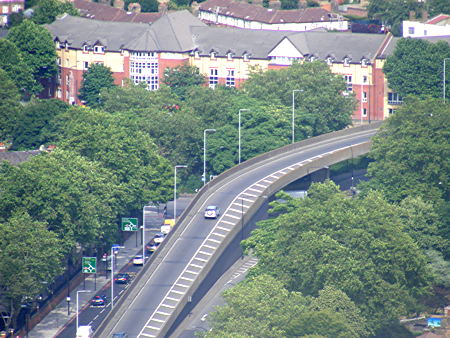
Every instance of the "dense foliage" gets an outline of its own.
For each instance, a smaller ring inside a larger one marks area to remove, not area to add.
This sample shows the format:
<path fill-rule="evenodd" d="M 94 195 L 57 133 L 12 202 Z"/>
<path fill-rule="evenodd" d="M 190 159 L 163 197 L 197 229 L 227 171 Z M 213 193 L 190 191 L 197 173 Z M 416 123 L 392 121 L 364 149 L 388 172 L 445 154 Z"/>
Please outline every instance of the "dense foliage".
<path fill-rule="evenodd" d="M 79 16 L 78 10 L 74 7 L 73 3 L 69 1 L 49 0 L 39 0 L 38 5 L 34 9 L 32 20 L 37 24 L 49 24 L 56 20 L 56 16 L 66 13 L 72 16 Z"/>
<path fill-rule="evenodd" d="M 428 293 L 432 275 L 426 266 L 427 258 L 405 229 L 415 220 L 414 216 L 404 212 L 401 206 L 390 204 L 378 193 L 373 192 L 364 197 L 350 199 L 333 184 L 329 182 L 324 184 L 313 185 L 306 199 L 294 199 L 284 196 L 288 203 L 275 202 L 275 210 L 282 215 L 259 223 L 260 227 L 244 243 L 245 250 L 251 250 L 260 260 L 253 272 L 253 276 L 268 274 L 280 281 L 287 290 L 316 298 L 325 287 L 332 286 L 344 293 L 354 302 L 360 311 L 369 332 L 375 332 L 402 315 L 413 313 L 419 309 L 418 298 Z"/>
<path fill-rule="evenodd" d="M 443 94 L 443 72 L 444 58 L 450 58 L 450 45 L 445 41 L 431 42 L 421 39 L 416 39 L 406 38 L 398 41 L 393 54 L 387 58 L 383 70 L 386 75 L 390 88 L 404 97 L 408 95 L 421 96 L 429 96 L 442 98 Z M 450 62 L 446 62 L 447 69 L 446 84 L 446 97 L 450 99 L 450 82 L 449 78 L 450 68 Z"/>
<path fill-rule="evenodd" d="M 89 66 L 87 71 L 83 73 L 83 80 L 82 85 L 80 89 L 80 93 L 79 98 L 83 101 L 88 105 L 92 107 L 98 107 L 100 104 L 100 94 L 101 90 L 106 88 L 110 88 L 114 86 L 114 80 L 111 69 L 99 63 L 94 63 Z"/>

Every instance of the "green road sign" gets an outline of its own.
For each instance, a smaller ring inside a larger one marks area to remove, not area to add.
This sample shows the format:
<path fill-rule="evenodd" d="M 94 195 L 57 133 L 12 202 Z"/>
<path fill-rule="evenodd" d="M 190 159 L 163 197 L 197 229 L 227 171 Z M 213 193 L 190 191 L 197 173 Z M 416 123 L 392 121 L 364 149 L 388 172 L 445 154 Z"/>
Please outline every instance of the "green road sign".
<path fill-rule="evenodd" d="M 96 273 L 97 268 L 97 258 L 95 257 L 82 257 L 82 273 Z"/>
<path fill-rule="evenodd" d="M 122 231 L 138 231 L 138 219 L 136 218 L 122 218 L 121 227 Z"/>

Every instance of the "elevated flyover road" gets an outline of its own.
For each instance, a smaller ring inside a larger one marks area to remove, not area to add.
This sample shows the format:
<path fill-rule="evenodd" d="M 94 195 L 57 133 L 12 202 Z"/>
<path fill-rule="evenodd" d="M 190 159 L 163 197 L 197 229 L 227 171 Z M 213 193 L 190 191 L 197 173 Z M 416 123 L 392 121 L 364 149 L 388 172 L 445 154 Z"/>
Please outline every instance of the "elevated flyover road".
<path fill-rule="evenodd" d="M 200 190 L 180 218 L 177 225 L 146 265 L 116 307 L 95 332 L 95 337 L 108 337 L 117 332 L 126 332 L 129 337 L 164 337 L 182 310 L 230 242 L 241 231 L 242 219 L 249 220 L 266 199 L 290 183 L 314 171 L 338 162 L 365 154 L 370 150 L 371 138 L 376 132 L 381 123 L 371 124 L 323 135 L 289 145 L 264 154 L 240 164 L 215 178 Z M 216 205 L 222 210 L 218 219 L 204 219 L 204 211 L 207 205 Z"/>

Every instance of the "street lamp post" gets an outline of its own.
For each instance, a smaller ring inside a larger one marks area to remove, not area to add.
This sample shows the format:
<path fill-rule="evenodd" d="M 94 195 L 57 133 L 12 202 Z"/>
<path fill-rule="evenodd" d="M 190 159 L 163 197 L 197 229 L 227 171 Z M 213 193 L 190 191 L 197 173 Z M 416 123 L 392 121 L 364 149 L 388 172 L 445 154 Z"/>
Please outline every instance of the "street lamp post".
<path fill-rule="evenodd" d="M 67 315 L 70 316 L 70 305 L 71 297 L 69 296 L 66 297 L 67 307 Z"/>
<path fill-rule="evenodd" d="M 79 325 L 79 293 L 83 293 L 83 292 L 87 293 L 88 292 L 93 292 L 89 290 L 78 290 L 76 293 L 76 331 L 78 331 Z"/>
<path fill-rule="evenodd" d="M 295 92 L 303 92 L 303 89 L 297 89 L 292 91 L 292 143 L 296 142 L 295 141 Z"/>
<path fill-rule="evenodd" d="M 247 111 L 250 109 L 239 109 L 238 120 L 238 164 L 242 163 L 241 162 L 241 112 L 243 111 Z"/>
<path fill-rule="evenodd" d="M 203 133 L 204 152 L 203 157 L 203 177 L 202 177 L 204 185 L 206 184 L 206 135 L 208 132 L 212 133 L 216 132 L 216 129 L 205 129 Z"/>
<path fill-rule="evenodd" d="M 187 165 L 176 165 L 174 168 L 174 213 L 174 219 L 176 223 L 176 216 L 177 218 L 176 211 L 177 213 L 176 208 L 177 190 L 177 168 L 187 168 Z"/>
<path fill-rule="evenodd" d="M 446 60 L 450 60 L 450 58 L 444 58 L 443 65 L 443 95 L 444 105 L 446 102 Z"/>
<path fill-rule="evenodd" d="M 117 246 L 113 247 L 112 245 L 111 250 L 111 310 L 113 309 L 114 305 L 114 263 L 114 251 L 115 247 L 117 249 L 124 248 L 124 246 Z M 145 263 L 145 256 L 144 254 L 143 259 L 144 265 Z M 143 250 L 145 249 L 144 242 L 143 243 Z"/>

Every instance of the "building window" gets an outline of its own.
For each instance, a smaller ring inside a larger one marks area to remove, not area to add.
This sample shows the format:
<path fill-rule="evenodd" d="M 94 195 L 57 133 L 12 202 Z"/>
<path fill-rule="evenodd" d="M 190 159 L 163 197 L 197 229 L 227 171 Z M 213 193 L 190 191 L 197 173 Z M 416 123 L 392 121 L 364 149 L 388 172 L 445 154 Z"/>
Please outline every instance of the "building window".
<path fill-rule="evenodd" d="M 227 54 L 227 59 L 228 61 L 232 61 L 232 53 L 230 52 L 228 53 Z"/>
<path fill-rule="evenodd" d="M 344 66 L 349 66 L 350 60 L 347 56 L 345 59 L 344 57 Z"/>
<path fill-rule="evenodd" d="M 389 92 L 388 95 L 388 104 L 395 105 L 399 105 L 403 103 L 403 98 L 397 93 Z"/>
<path fill-rule="evenodd" d="M 344 75 L 344 79 L 346 83 L 346 90 L 347 92 L 351 92 L 353 90 L 352 85 L 352 75 Z"/>
<path fill-rule="evenodd" d="M 235 87 L 235 70 L 233 69 L 229 69 L 227 70 L 226 85 L 228 87 Z"/>
<path fill-rule="evenodd" d="M 368 77 L 365 75 L 363 75 L 363 83 L 367 83 L 368 81 Z"/>
<path fill-rule="evenodd" d="M 212 59 L 216 59 L 216 52 L 211 52 L 210 55 L 211 60 Z"/>
<path fill-rule="evenodd" d="M 362 98 L 362 102 L 364 103 L 367 102 L 367 92 L 363 92 Z"/>
<path fill-rule="evenodd" d="M 415 30 L 414 27 L 409 27 L 408 29 L 408 33 L 411 35 L 413 35 Z"/>
<path fill-rule="evenodd" d="M 94 48 L 94 52 L 97 53 L 104 53 L 105 51 L 105 47 L 103 46 L 95 46 Z"/>
<path fill-rule="evenodd" d="M 243 56 L 243 61 L 245 62 L 249 62 L 249 56 L 246 52 Z"/>
<path fill-rule="evenodd" d="M 58 66 L 61 66 L 61 58 L 59 57 L 58 56 L 57 61 Z"/>
<path fill-rule="evenodd" d="M 210 70 L 209 83 L 209 87 L 214 89 L 217 86 L 218 82 L 218 69 L 216 68 L 211 68 Z"/>
<path fill-rule="evenodd" d="M 58 88 L 57 91 L 57 98 L 60 99 L 62 98 L 62 92 L 61 88 Z"/>
<path fill-rule="evenodd" d="M 89 62 L 85 61 L 83 61 L 83 70 L 87 70 L 89 67 Z"/>
<path fill-rule="evenodd" d="M 200 58 L 199 53 L 200 52 L 196 51 L 194 53 L 194 58 L 199 59 Z"/>
<path fill-rule="evenodd" d="M 427 36 L 427 30 L 424 30 L 424 36 Z"/>
<path fill-rule="evenodd" d="M 327 57 L 326 61 L 329 66 L 332 65 L 333 62 L 333 58 L 331 57 Z"/>
<path fill-rule="evenodd" d="M 367 67 L 368 63 L 368 60 L 366 59 L 362 59 L 361 62 L 362 67 Z"/>
<path fill-rule="evenodd" d="M 136 84 L 143 82 L 145 82 L 148 90 L 157 90 L 159 86 L 159 66 L 158 55 L 153 52 L 133 52 L 130 57 L 130 77 L 132 81 Z"/>
<path fill-rule="evenodd" d="M 9 12 L 9 7 L 7 6 L 3 6 L 2 9 L 2 13 L 4 14 L 8 14 Z"/>
<path fill-rule="evenodd" d="M 20 5 L 16 5 L 18 4 L 14 5 L 13 6 L 12 10 L 14 13 L 18 13 L 21 9 Z"/>
<path fill-rule="evenodd" d="M 367 116 L 367 110 L 368 109 L 364 108 L 363 107 L 362 116 Z"/>
<path fill-rule="evenodd" d="M 84 53 L 88 53 L 89 52 L 88 47 L 87 45 L 83 45 L 83 51 Z"/>
<path fill-rule="evenodd" d="M 388 114 L 391 115 L 396 113 L 396 109 L 390 108 L 388 110 Z"/>

